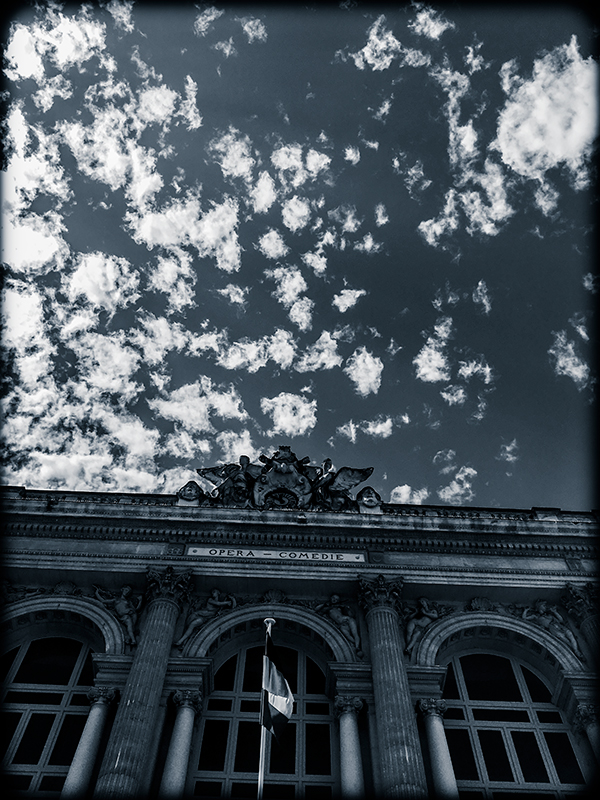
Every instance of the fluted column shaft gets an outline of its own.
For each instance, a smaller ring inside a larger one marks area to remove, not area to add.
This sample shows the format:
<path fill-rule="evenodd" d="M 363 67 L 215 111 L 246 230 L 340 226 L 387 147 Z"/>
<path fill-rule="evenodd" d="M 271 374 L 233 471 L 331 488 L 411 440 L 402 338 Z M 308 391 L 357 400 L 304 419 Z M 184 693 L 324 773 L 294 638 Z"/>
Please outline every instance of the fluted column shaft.
<path fill-rule="evenodd" d="M 152 768 L 147 759 L 150 750 L 175 627 L 179 613 L 179 604 L 171 597 L 160 597 L 150 602 L 144 628 L 121 699 L 96 787 L 96 796 L 100 798 L 133 798 L 139 796 L 148 770 Z"/>
<path fill-rule="evenodd" d="M 380 755 L 381 775 L 383 796 L 392 798 L 427 798 L 427 787 L 418 734 L 415 712 L 412 705 L 407 673 L 403 658 L 404 643 L 400 630 L 400 623 L 393 594 L 381 575 L 375 584 L 363 583 L 363 603 L 368 609 L 366 619 L 369 630 L 375 706 Z"/>
<path fill-rule="evenodd" d="M 446 709 L 445 701 L 432 698 L 419 700 L 419 710 L 423 713 L 430 758 L 432 780 L 436 798 L 447 800 L 458 800 L 458 789 L 443 724 L 442 716 Z"/>
<path fill-rule="evenodd" d="M 339 718 L 340 732 L 340 756 L 341 794 L 343 798 L 362 798 L 364 794 L 364 781 L 357 715 L 362 706 L 361 700 L 355 697 L 337 696 L 334 705 Z"/>
<path fill-rule="evenodd" d="M 115 698 L 115 691 L 111 688 L 94 688 L 88 694 L 91 704 L 89 714 L 66 778 L 61 794 L 61 800 L 69 800 L 83 797 L 88 790 L 92 773 L 97 759 L 100 742 L 108 714 L 110 702 Z"/>
<path fill-rule="evenodd" d="M 171 800 L 182 797 L 185 788 L 195 717 L 200 705 L 201 698 L 200 693 L 187 690 L 180 690 L 174 694 L 174 701 L 178 706 L 177 714 L 167 756 L 159 793 L 159 797 Z"/>

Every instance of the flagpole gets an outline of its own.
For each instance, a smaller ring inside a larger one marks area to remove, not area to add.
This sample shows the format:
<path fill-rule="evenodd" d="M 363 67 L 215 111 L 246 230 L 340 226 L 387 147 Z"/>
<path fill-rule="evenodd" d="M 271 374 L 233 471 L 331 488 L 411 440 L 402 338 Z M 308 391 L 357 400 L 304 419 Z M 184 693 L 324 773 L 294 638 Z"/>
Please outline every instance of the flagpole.
<path fill-rule="evenodd" d="M 264 717 L 265 690 L 261 684 L 260 718 L 259 723 L 261 727 L 260 754 L 259 761 L 257 800 L 262 800 L 263 796 L 264 776 L 265 772 L 266 750 L 266 736 L 267 730 L 263 723 Z M 267 618 L 263 620 L 266 627 L 265 638 L 265 650 L 264 655 L 267 656 L 267 648 L 268 638 L 271 632 L 272 625 L 277 621 L 272 618 Z M 263 676 L 264 674 L 264 663 L 263 665 Z"/>

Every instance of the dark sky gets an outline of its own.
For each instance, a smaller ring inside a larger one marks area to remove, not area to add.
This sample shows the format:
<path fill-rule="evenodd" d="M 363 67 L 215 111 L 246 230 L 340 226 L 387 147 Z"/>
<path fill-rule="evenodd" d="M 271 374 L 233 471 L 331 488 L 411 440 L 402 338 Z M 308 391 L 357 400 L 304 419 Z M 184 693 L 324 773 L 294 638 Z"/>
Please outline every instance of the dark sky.
<path fill-rule="evenodd" d="M 597 125 L 597 44 L 592 22 L 574 6 L 343 4 L 312 8 L 297 5 L 111 4 L 50 6 L 17 14 L 6 32 L 9 159 L 3 179 L 3 259 L 7 267 L 4 342 L 8 370 L 4 385 L 5 482 L 28 487 L 172 492 L 196 476 L 195 468 L 270 453 L 283 443 L 318 465 L 329 456 L 336 466 L 375 467 L 371 482 L 386 501 L 507 507 L 552 506 L 574 511 L 597 507 L 593 448 L 596 273 L 592 161 Z"/>

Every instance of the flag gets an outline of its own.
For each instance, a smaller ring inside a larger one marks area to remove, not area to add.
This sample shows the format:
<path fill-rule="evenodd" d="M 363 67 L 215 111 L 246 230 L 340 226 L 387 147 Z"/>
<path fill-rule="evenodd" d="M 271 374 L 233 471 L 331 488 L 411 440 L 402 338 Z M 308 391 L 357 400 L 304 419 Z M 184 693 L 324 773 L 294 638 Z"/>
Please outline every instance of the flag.
<path fill-rule="evenodd" d="M 278 738 L 286 723 L 292 715 L 294 698 L 287 681 L 276 665 L 277 659 L 276 652 L 269 633 L 267 633 L 266 642 L 266 653 L 263 657 L 262 692 L 261 717 L 260 722 L 264 727 Z"/>

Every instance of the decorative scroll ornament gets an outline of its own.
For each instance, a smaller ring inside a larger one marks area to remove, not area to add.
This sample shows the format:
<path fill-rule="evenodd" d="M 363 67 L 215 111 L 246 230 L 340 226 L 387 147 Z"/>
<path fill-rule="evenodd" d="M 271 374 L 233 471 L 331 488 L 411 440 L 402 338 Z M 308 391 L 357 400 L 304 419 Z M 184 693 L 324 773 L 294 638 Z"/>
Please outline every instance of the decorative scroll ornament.
<path fill-rule="evenodd" d="M 349 511 L 358 512 L 359 507 L 349 491 L 368 478 L 373 472 L 373 468 L 357 469 L 343 467 L 336 471 L 330 459 L 326 459 L 322 466 L 311 465 L 309 457 L 299 459 L 288 445 L 280 445 L 279 449 L 270 457 L 263 455 L 259 457 L 260 465 L 251 463 L 246 455 L 241 456 L 238 464 L 229 464 L 197 469 L 198 474 L 213 484 L 215 488 L 209 500 L 205 494 L 197 500 L 191 498 L 191 488 L 188 484 L 178 492 L 180 500 L 186 500 L 182 493 L 187 489 L 190 493 L 190 502 L 238 508 L 277 509 L 304 509 L 327 511 Z"/>
<path fill-rule="evenodd" d="M 171 565 L 164 570 L 160 571 L 150 567 L 147 571 L 147 595 L 150 600 L 161 598 L 165 598 L 172 599 L 180 603 L 188 598 L 190 591 L 191 570 L 181 573 L 176 573 Z"/>
<path fill-rule="evenodd" d="M 393 581 L 387 581 L 381 574 L 373 581 L 369 581 L 361 577 L 359 579 L 360 593 L 359 597 L 361 603 L 366 610 L 369 611 L 378 606 L 386 606 L 396 609 L 402 595 L 403 582 L 401 578 Z"/>
<path fill-rule="evenodd" d="M 178 707 L 191 707 L 196 714 L 200 709 L 202 701 L 202 696 L 201 691 L 181 689 L 174 692 L 173 699 L 174 704 Z"/>
<path fill-rule="evenodd" d="M 136 644 L 135 630 L 138 618 L 138 613 L 142 603 L 142 596 L 135 598 L 131 585 L 124 585 L 118 595 L 94 584 L 95 597 L 111 611 L 125 629 L 125 642 L 132 645 Z"/>
<path fill-rule="evenodd" d="M 214 588 L 211 592 L 210 597 L 205 601 L 196 601 L 190 608 L 186 621 L 186 626 L 183 634 L 175 644 L 176 647 L 181 647 L 193 633 L 207 622 L 227 609 L 234 609 L 236 606 L 236 599 L 231 595 L 222 596 L 219 588 Z"/>
<path fill-rule="evenodd" d="M 109 705 L 113 702 L 116 696 L 116 690 L 112 687 L 95 687 L 87 692 L 87 697 L 91 705 L 94 705 L 98 703 Z"/>
<path fill-rule="evenodd" d="M 582 731 L 592 725 L 597 725 L 600 720 L 600 705 L 593 703 L 580 703 L 577 707 L 573 722 L 574 727 L 579 731 Z"/>
<path fill-rule="evenodd" d="M 361 698 L 355 696 L 336 695 L 334 703 L 334 711 L 337 718 L 346 713 L 353 713 L 357 714 L 362 708 L 363 704 Z"/>
<path fill-rule="evenodd" d="M 447 705 L 445 701 L 441 699 L 431 698 L 423 698 L 418 701 L 418 708 L 424 716 L 428 716 L 433 715 L 442 717 L 447 709 Z"/>

